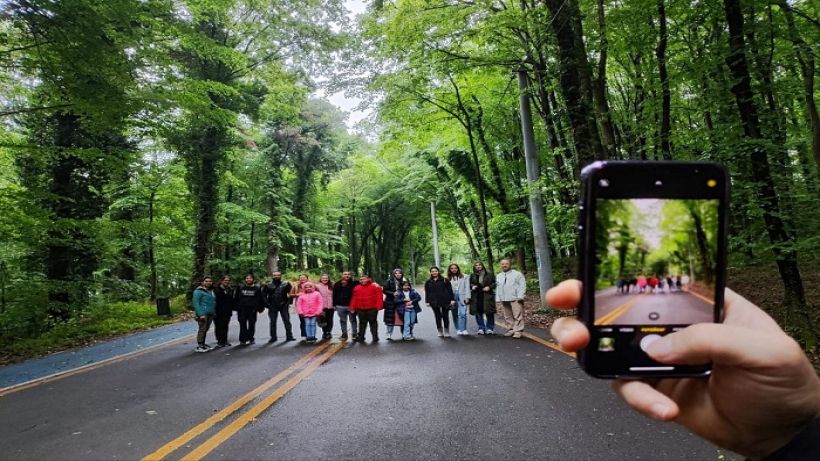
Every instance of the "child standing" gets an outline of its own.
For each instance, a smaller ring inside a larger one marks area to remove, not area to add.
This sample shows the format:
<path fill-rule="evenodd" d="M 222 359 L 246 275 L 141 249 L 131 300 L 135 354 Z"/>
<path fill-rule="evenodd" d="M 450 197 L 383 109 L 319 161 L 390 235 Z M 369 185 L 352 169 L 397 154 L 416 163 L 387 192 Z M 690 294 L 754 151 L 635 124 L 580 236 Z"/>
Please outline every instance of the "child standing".
<path fill-rule="evenodd" d="M 419 303 L 421 299 L 420 294 L 413 289 L 410 282 L 405 280 L 402 284 L 402 290 L 394 297 L 396 312 L 403 317 L 403 340 L 415 340 L 413 333 L 413 327 L 417 320 L 417 314 L 421 309 Z"/>
<path fill-rule="evenodd" d="M 323 299 L 321 294 L 315 290 L 314 284 L 310 282 L 305 282 L 302 287 L 303 292 L 297 299 L 296 305 L 298 314 L 304 318 L 306 338 L 306 342 L 314 344 L 317 340 L 316 335 L 317 321 L 317 317 L 323 315 Z"/>

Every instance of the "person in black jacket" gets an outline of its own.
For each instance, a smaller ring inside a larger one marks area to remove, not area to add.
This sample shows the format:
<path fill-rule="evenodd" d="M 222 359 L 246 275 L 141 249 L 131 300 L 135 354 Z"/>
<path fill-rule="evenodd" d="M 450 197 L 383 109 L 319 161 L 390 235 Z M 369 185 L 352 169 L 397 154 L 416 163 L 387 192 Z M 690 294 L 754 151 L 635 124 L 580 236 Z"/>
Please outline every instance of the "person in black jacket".
<path fill-rule="evenodd" d="M 234 290 L 231 286 L 231 277 L 225 274 L 221 279 L 218 285 L 214 290 L 216 298 L 216 315 L 214 320 L 215 330 L 215 335 L 217 342 L 217 347 L 222 347 L 231 346 L 227 339 L 228 335 L 228 326 L 232 315 L 233 305 Z"/>
<path fill-rule="evenodd" d="M 402 283 L 407 280 L 403 275 L 402 269 L 396 268 L 382 286 L 382 289 L 385 296 L 384 301 L 384 309 L 383 320 L 387 327 L 387 340 L 392 342 L 392 335 L 394 327 L 395 317 L 395 312 L 394 298 L 402 289 Z"/>
<path fill-rule="evenodd" d="M 357 315 L 349 310 L 350 302 L 354 287 L 359 283 L 358 280 L 354 280 L 350 271 L 343 272 L 340 280 L 334 284 L 332 297 L 333 303 L 340 320 L 340 325 L 342 332 L 340 340 L 348 340 L 348 318 L 350 321 L 352 338 L 356 338 L 358 334 Z"/>
<path fill-rule="evenodd" d="M 436 325 L 439 337 L 449 338 L 449 310 L 455 307 L 455 299 L 451 284 L 441 276 L 439 268 L 433 265 L 430 270 L 431 277 L 425 282 L 425 302 L 430 306 L 434 313 Z"/>
<path fill-rule="evenodd" d="M 283 281 L 281 272 L 277 271 L 272 273 L 272 281 L 268 284 L 263 286 L 262 289 L 268 310 L 268 314 L 270 321 L 269 327 L 270 335 L 269 343 L 277 342 L 277 317 L 281 315 L 284 326 L 286 337 L 286 341 L 294 341 L 289 310 L 291 303 L 291 299 L 288 295 L 291 290 L 291 286 L 289 282 Z"/>
<path fill-rule="evenodd" d="M 238 318 L 240 325 L 240 336 L 239 334 L 240 345 L 250 344 L 254 344 L 255 326 L 257 318 L 257 313 L 263 312 L 265 307 L 265 301 L 260 287 L 255 284 L 255 276 L 249 272 L 244 279 L 244 285 L 236 289 L 234 297 L 234 307 L 238 314 Z"/>

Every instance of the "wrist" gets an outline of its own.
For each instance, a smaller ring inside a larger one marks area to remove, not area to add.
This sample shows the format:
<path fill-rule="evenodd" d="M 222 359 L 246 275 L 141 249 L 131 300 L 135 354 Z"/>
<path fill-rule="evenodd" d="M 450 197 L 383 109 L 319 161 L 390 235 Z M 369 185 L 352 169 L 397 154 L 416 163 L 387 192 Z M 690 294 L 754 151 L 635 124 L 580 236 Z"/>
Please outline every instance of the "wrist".
<path fill-rule="evenodd" d="M 759 458 L 764 461 L 776 461 L 796 459 L 801 459 L 813 453 L 817 453 L 820 448 L 820 416 L 816 416 L 811 421 L 795 430 L 769 443 L 762 447 L 761 453 L 765 453 Z"/>

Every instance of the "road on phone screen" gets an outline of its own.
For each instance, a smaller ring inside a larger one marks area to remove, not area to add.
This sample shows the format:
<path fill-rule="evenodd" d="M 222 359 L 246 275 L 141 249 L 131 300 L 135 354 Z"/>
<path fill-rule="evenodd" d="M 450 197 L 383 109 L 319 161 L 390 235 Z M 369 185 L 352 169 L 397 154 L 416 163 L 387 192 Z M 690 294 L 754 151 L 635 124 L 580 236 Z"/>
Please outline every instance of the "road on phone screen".
<path fill-rule="evenodd" d="M 713 303 L 699 295 L 688 291 L 659 292 L 653 293 L 648 292 L 640 293 L 620 293 L 613 287 L 595 292 L 595 299 L 596 325 L 669 325 L 713 322 Z"/>
<path fill-rule="evenodd" d="M 189 329 L 179 339 L 135 355 L 19 387 L 0 390 L 0 443 L 3 460 L 198 459 L 364 460 L 477 459 L 699 459 L 736 458 L 673 424 L 656 422 L 636 414 L 613 394 L 607 382 L 590 378 L 579 369 L 574 359 L 550 346 L 544 332 L 530 331 L 532 338 L 515 339 L 501 336 L 477 336 L 472 318 L 469 337 L 437 338 L 432 312 L 426 307 L 420 315 L 416 342 L 388 341 L 380 323 L 381 342 L 360 344 L 340 341 L 337 322 L 334 339 L 310 346 L 294 342 L 267 343 L 267 315 L 260 316 L 254 345 L 196 353 Z M 231 323 L 230 341 L 236 344 L 237 323 Z"/>

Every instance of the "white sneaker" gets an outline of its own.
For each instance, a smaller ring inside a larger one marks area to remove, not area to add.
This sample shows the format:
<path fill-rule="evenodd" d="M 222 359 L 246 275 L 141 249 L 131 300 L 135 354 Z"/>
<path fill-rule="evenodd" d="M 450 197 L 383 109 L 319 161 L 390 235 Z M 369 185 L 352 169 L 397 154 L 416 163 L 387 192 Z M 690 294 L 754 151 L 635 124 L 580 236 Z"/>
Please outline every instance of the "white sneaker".
<path fill-rule="evenodd" d="M 462 334 L 465 336 L 469 336 L 470 334 L 468 330 L 462 330 Z"/>
<path fill-rule="evenodd" d="M 482 329 L 478 329 L 477 334 L 480 335 L 484 335 L 485 333 L 486 332 Z"/>
<path fill-rule="evenodd" d="M 195 352 L 200 353 L 208 352 L 210 349 L 206 347 L 201 346 L 197 346 L 195 349 Z"/>
<path fill-rule="evenodd" d="M 487 329 L 485 333 L 487 335 L 493 335 L 495 334 L 494 330 L 490 329 Z"/>
<path fill-rule="evenodd" d="M 449 330 L 444 330 L 443 333 L 443 337 L 447 338 L 451 337 L 450 336 Z"/>

